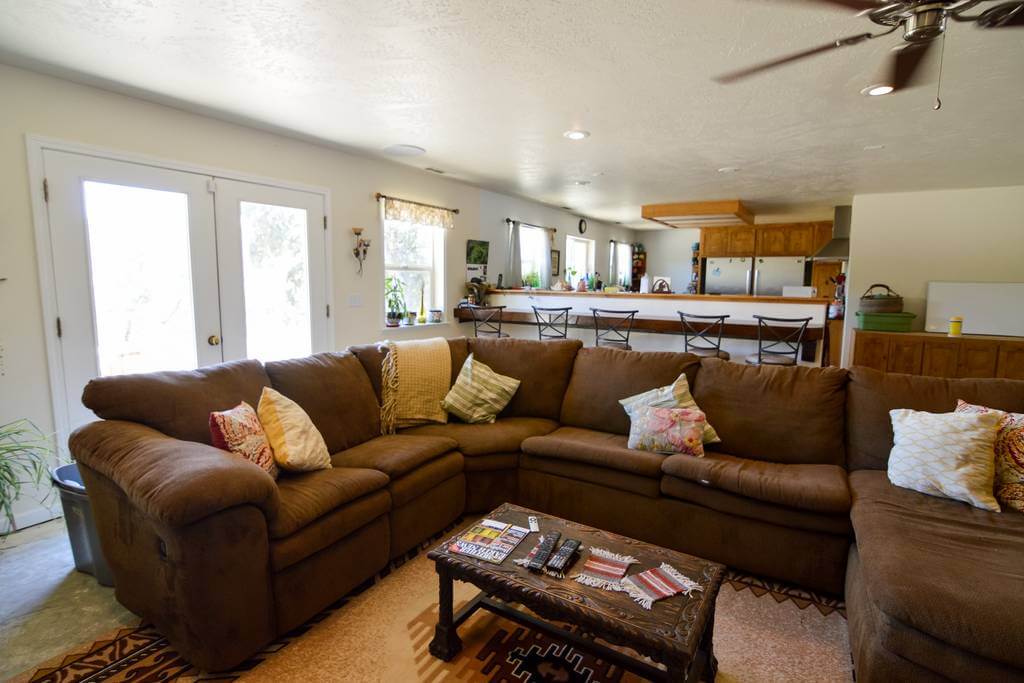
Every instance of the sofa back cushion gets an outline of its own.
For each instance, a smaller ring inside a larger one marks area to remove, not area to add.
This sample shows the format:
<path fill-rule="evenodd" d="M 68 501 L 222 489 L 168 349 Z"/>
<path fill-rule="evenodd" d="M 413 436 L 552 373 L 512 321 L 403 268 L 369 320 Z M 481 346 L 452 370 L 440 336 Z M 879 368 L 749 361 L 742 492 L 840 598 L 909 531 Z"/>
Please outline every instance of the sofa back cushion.
<path fill-rule="evenodd" d="M 255 359 L 225 363 L 193 370 L 110 376 L 93 379 L 84 387 L 82 403 L 103 419 L 126 420 L 143 424 L 175 438 L 208 444 L 212 443 L 209 422 L 210 412 L 229 410 L 244 401 L 255 407 L 258 403 L 263 387 L 271 385 L 262 363 Z"/>
<path fill-rule="evenodd" d="M 265 367 L 273 388 L 296 403 L 307 413 L 324 440 L 331 454 L 357 445 L 380 435 L 380 407 L 368 376 L 359 360 L 350 352 L 333 353 L 323 353 L 296 359 L 268 362 Z"/>
<path fill-rule="evenodd" d="M 722 440 L 714 449 L 731 455 L 784 464 L 823 464 L 844 465 L 844 429 L 847 371 L 837 368 L 751 366 L 709 358 L 704 360 L 692 395 Z"/>
<path fill-rule="evenodd" d="M 378 402 L 381 400 L 381 383 L 382 363 L 387 354 L 387 347 L 385 343 L 374 343 L 349 347 L 348 351 L 355 355 L 363 367 L 369 379 Z M 466 338 L 447 339 L 451 353 L 451 363 L 452 367 L 451 384 L 454 383 L 469 353 Z"/>
<path fill-rule="evenodd" d="M 1011 412 L 1024 412 L 1024 380 L 994 379 L 953 379 L 886 373 L 863 367 L 854 367 L 851 371 L 847 402 L 847 448 L 850 469 L 886 469 L 890 452 L 893 446 L 893 433 L 889 413 L 891 409 L 903 408 L 936 413 L 953 412 L 956 408 L 958 398 L 970 403 Z"/>
<path fill-rule="evenodd" d="M 672 352 L 642 352 L 603 347 L 583 348 L 578 352 L 561 408 L 560 421 L 565 425 L 625 435 L 630 431 L 630 420 L 619 401 L 624 398 L 673 383 L 685 371 L 689 384 L 693 387 L 700 364 L 700 358 L 692 354 Z"/>
<path fill-rule="evenodd" d="M 578 340 L 554 340 L 548 341 L 517 339 L 474 338 L 468 341 L 468 347 L 476 360 L 485 364 L 498 374 L 509 376 L 521 381 L 518 391 L 500 414 L 501 417 L 531 417 L 558 420 L 562 405 L 562 399 L 566 391 L 576 356 L 583 344 Z"/>

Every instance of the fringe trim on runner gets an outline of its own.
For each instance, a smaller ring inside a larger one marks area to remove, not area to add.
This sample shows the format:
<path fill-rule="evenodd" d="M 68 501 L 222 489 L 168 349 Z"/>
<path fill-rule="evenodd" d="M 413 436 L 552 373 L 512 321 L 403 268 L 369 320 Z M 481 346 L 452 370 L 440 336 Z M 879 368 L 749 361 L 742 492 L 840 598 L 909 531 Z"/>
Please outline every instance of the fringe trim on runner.
<path fill-rule="evenodd" d="M 387 344 L 388 352 L 382 363 L 382 401 L 380 418 L 381 422 L 381 434 L 395 434 L 398 406 L 398 385 L 399 381 L 397 345 L 389 340 Z"/>
<path fill-rule="evenodd" d="M 602 548 L 589 547 L 591 557 L 586 562 L 580 572 L 572 577 L 576 581 L 581 584 L 605 590 L 620 592 L 626 590 L 621 584 L 621 578 L 611 578 L 597 575 L 587 571 L 592 558 L 618 563 L 622 565 L 622 575 L 624 576 L 628 566 L 639 561 L 631 556 L 618 554 Z"/>
<path fill-rule="evenodd" d="M 693 591 L 703 591 L 703 587 L 679 572 L 673 567 L 663 562 L 660 566 L 660 570 L 671 577 L 679 586 L 672 586 L 674 592 L 668 593 L 660 592 L 654 595 L 643 588 L 637 582 L 637 577 L 648 572 L 625 578 L 622 582 L 623 589 L 639 604 L 647 610 L 651 610 L 655 601 L 678 594 L 689 596 Z"/>

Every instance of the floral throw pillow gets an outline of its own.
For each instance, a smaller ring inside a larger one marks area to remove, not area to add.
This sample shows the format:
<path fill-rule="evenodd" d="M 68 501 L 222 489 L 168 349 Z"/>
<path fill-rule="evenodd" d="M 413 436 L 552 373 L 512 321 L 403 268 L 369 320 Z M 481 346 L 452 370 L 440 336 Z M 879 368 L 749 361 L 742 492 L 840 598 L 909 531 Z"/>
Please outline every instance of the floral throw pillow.
<path fill-rule="evenodd" d="M 226 411 L 212 412 L 209 417 L 212 444 L 216 447 L 238 455 L 262 468 L 276 479 L 278 471 L 269 441 L 256 412 L 251 405 L 243 401 L 236 407 Z"/>
<path fill-rule="evenodd" d="M 689 388 L 685 373 L 679 376 L 672 385 L 657 388 L 632 396 L 620 400 L 619 402 L 632 420 L 636 419 L 634 413 L 647 407 L 672 408 L 685 408 L 699 411 L 699 407 L 693 398 Z M 705 418 L 703 438 L 703 443 L 719 443 L 721 439 L 711 425 L 707 423 Z"/>
<path fill-rule="evenodd" d="M 1005 506 L 1020 512 L 1024 512 L 1024 414 L 1006 412 L 971 404 L 959 399 L 955 412 L 972 414 L 996 413 L 1001 415 L 995 443 L 995 464 L 996 468 L 995 483 L 996 498 Z"/>
<path fill-rule="evenodd" d="M 700 410 L 688 408 L 670 408 L 648 407 L 636 409 L 632 414 L 628 448 L 669 454 L 682 453 L 698 457 L 704 456 L 703 439 L 706 422 L 705 414 Z"/>

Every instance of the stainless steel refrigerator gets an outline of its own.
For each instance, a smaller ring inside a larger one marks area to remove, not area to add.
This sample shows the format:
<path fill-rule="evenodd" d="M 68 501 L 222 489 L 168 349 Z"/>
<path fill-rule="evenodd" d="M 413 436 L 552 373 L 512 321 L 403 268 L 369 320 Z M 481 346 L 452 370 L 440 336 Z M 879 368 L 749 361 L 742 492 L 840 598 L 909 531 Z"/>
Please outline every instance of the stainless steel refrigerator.
<path fill-rule="evenodd" d="M 753 294 L 763 296 L 782 296 L 783 286 L 801 286 L 806 285 L 807 259 L 803 257 L 755 257 L 753 284 Z"/>
<path fill-rule="evenodd" d="M 707 294 L 736 295 L 746 295 L 750 293 L 752 270 L 752 258 L 710 258 L 706 260 L 704 272 L 705 287 L 703 291 Z"/>

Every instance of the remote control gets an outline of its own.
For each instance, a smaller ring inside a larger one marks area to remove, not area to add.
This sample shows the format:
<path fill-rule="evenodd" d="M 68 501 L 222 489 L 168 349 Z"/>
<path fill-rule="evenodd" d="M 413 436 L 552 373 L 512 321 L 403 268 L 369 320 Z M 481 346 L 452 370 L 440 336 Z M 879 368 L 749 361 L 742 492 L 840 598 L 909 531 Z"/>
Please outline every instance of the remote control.
<path fill-rule="evenodd" d="M 528 516 L 528 524 L 531 532 L 539 532 L 539 526 L 538 521 L 536 516 Z"/>
<path fill-rule="evenodd" d="M 546 564 L 546 568 L 560 575 L 564 572 L 581 545 L 580 541 L 575 539 L 567 539 L 550 558 Z"/>
<path fill-rule="evenodd" d="M 542 571 L 560 538 L 560 532 L 552 532 L 544 537 L 544 540 L 540 543 L 536 554 L 527 566 L 528 570 L 537 572 Z"/>

